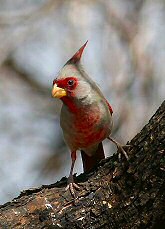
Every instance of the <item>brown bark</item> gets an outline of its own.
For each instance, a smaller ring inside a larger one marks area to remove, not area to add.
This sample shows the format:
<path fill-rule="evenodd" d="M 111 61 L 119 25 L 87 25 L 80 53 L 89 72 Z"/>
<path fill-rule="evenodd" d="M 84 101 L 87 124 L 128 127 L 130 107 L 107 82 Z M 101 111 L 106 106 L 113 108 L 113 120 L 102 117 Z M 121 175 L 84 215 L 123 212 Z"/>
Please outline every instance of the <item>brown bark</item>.
<path fill-rule="evenodd" d="M 83 174 L 76 178 L 81 185 L 81 190 L 77 192 L 78 196 L 77 202 L 75 205 L 69 192 L 65 191 L 66 181 L 66 177 L 57 183 L 32 190 L 28 190 L 21 193 L 19 197 L 10 202 L 0 207 L 0 228 L 78 228 L 86 228 L 90 229 L 101 228 L 165 228 L 165 185 L 164 185 L 165 171 L 165 101 L 142 131 L 133 138 L 130 143 L 131 146 L 128 152 L 129 158 L 129 163 L 123 157 L 120 163 L 118 160 L 118 156 L 114 155 L 110 158 L 103 160 L 98 167 L 89 174 Z"/>

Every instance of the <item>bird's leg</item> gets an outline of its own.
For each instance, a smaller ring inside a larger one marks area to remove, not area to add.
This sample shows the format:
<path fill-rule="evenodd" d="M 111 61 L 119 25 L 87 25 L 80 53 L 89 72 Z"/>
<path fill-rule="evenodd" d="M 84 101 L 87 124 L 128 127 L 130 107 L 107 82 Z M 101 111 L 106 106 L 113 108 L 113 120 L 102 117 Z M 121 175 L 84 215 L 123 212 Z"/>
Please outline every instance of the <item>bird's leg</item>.
<path fill-rule="evenodd" d="M 70 172 L 68 179 L 68 183 L 67 181 L 68 184 L 66 188 L 67 191 L 69 189 L 72 196 L 76 199 L 76 195 L 74 189 L 74 188 L 76 189 L 80 189 L 80 188 L 75 182 L 74 184 L 73 172 L 74 166 L 76 159 L 76 151 L 72 151 L 74 152 L 71 152 L 71 156 L 72 162 Z"/>
<path fill-rule="evenodd" d="M 120 151 L 125 157 L 128 161 L 129 159 L 129 158 L 126 152 L 123 148 L 122 145 L 112 138 L 110 137 L 106 138 L 108 139 L 114 143 Z"/>

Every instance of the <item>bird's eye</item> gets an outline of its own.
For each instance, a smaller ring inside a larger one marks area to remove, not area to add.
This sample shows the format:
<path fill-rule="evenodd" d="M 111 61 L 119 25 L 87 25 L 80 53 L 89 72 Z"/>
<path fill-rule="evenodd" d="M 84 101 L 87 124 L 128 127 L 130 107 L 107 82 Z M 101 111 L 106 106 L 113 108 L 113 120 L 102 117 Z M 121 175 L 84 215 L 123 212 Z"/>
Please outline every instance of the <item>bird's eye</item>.
<path fill-rule="evenodd" d="M 74 84 L 74 80 L 70 79 L 69 81 L 68 79 L 68 84 L 69 86 L 73 86 Z"/>

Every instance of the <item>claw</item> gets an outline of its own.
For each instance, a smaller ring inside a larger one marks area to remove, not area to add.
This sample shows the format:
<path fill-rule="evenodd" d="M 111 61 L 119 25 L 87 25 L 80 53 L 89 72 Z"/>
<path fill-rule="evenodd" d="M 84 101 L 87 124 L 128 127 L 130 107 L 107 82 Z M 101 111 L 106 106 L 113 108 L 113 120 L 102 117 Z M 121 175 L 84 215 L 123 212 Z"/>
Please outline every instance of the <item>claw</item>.
<path fill-rule="evenodd" d="M 129 159 L 129 158 L 126 152 L 121 145 L 117 145 L 118 148 L 125 157 L 128 161 Z"/>
<path fill-rule="evenodd" d="M 110 137 L 108 137 L 109 140 L 116 144 L 117 148 L 120 150 L 119 157 L 120 160 L 121 156 L 121 152 L 127 160 L 128 162 L 129 158 L 125 150 L 124 151 L 125 145 L 124 147 L 119 143 L 117 141 Z M 126 145 L 126 147 L 130 147 L 130 145 Z"/>
<path fill-rule="evenodd" d="M 75 199 L 77 199 L 77 196 L 75 192 L 75 189 L 80 190 L 79 184 L 78 186 L 74 181 L 73 176 L 69 176 L 68 180 L 68 184 L 65 190 L 66 190 L 67 192 L 68 188 L 71 194 L 74 198 Z"/>

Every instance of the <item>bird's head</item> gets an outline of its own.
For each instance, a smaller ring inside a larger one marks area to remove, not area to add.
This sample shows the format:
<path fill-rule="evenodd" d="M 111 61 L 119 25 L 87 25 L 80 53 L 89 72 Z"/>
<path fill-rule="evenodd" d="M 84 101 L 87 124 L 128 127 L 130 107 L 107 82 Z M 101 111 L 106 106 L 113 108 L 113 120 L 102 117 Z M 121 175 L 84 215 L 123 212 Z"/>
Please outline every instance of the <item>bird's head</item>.
<path fill-rule="evenodd" d="M 75 99 L 80 100 L 86 98 L 89 94 L 91 90 L 91 81 L 86 74 L 82 68 L 80 62 L 83 51 L 87 43 L 87 41 L 73 56 L 64 66 L 61 70 L 56 78 L 53 82 L 52 95 L 55 98 L 59 98 L 64 101 L 67 99 Z"/>

